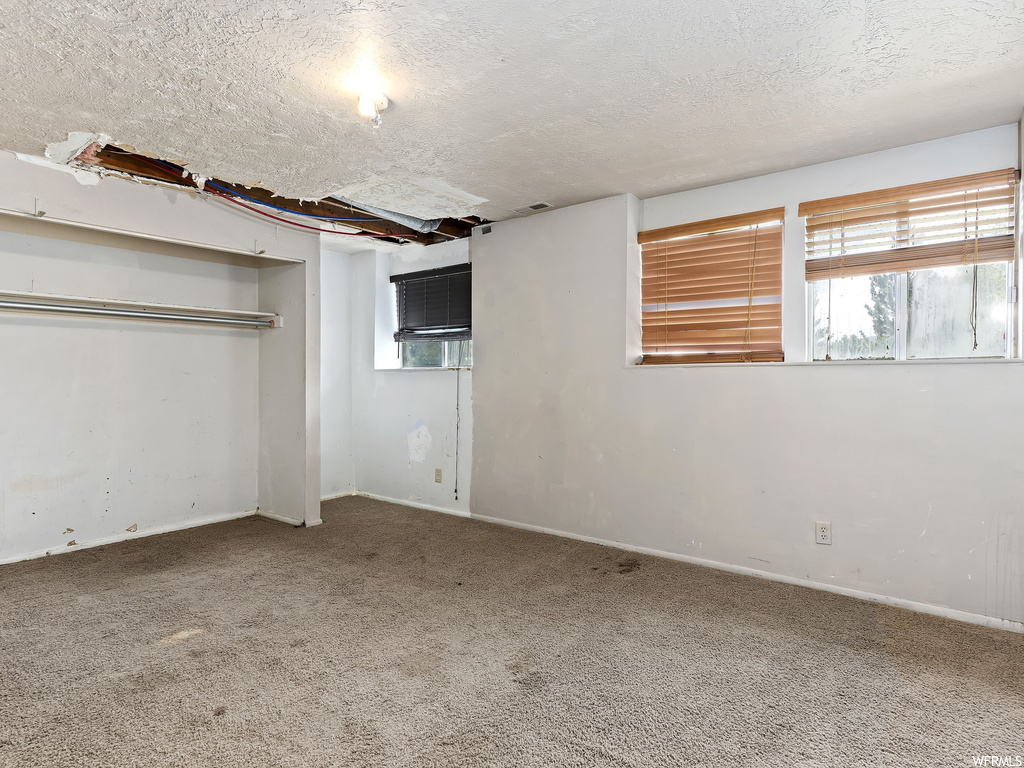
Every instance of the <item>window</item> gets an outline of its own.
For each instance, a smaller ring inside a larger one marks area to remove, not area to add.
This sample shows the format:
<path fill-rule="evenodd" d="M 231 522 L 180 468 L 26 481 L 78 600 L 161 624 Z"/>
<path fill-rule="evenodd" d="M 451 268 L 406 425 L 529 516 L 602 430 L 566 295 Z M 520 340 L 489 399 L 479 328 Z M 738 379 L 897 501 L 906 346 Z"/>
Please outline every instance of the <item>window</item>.
<path fill-rule="evenodd" d="M 1016 170 L 999 171 L 804 203 L 798 213 L 806 218 L 806 277 L 809 293 L 812 359 L 817 360 L 1011 357 L 1014 349 L 1015 218 Z"/>
<path fill-rule="evenodd" d="M 451 368 L 472 367 L 472 340 L 461 340 L 459 341 L 414 341 L 401 343 L 402 367 L 436 367 Z"/>
<path fill-rule="evenodd" d="M 472 343 L 471 302 L 472 276 L 470 263 L 443 268 L 391 276 L 391 282 L 395 284 L 398 324 L 394 339 L 400 344 L 403 367 L 464 367 L 472 365 Z"/>
<path fill-rule="evenodd" d="M 638 235 L 642 253 L 642 364 L 716 362 L 782 361 L 782 226 L 784 207 L 643 232 Z"/>

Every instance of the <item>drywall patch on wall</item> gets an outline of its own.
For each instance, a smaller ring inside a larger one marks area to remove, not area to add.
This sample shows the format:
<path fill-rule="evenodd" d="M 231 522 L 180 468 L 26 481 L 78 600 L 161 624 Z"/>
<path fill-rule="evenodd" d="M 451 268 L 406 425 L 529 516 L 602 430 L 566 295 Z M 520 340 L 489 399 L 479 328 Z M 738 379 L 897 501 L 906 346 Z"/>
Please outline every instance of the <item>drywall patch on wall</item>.
<path fill-rule="evenodd" d="M 425 463 L 427 454 L 432 444 L 432 439 L 428 428 L 422 420 L 418 420 L 407 433 L 407 438 L 410 462 Z"/>

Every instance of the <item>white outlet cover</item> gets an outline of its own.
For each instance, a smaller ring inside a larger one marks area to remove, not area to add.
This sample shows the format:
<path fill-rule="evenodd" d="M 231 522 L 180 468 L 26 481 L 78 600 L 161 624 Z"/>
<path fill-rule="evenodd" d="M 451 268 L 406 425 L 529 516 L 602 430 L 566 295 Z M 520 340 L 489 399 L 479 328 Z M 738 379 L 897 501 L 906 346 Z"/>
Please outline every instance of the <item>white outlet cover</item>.
<path fill-rule="evenodd" d="M 827 522 L 815 522 L 815 540 L 817 544 L 827 545 L 831 545 L 832 541 L 832 534 L 831 523 Z"/>

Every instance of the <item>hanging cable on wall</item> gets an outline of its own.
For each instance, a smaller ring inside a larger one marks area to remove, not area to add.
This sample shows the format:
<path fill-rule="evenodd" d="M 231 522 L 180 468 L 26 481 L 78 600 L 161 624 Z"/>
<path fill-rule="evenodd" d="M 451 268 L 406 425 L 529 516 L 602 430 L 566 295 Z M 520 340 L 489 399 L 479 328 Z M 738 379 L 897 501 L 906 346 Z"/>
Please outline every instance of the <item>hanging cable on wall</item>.
<path fill-rule="evenodd" d="M 832 274 L 833 240 L 830 233 L 828 261 L 828 293 L 827 297 L 828 305 L 827 312 L 826 345 L 826 350 L 825 361 L 831 361 L 832 319 Z M 829 224 L 831 225 L 833 216 L 829 216 Z M 842 230 L 842 217 L 840 227 Z"/>
<path fill-rule="evenodd" d="M 970 249 L 970 208 L 968 202 L 968 192 L 964 192 L 964 237 L 961 252 L 961 264 L 965 267 L 972 269 L 971 303 L 968 320 L 972 330 L 973 342 L 972 351 L 978 349 L 977 328 L 978 298 L 978 280 L 979 276 L 978 261 L 978 231 L 979 221 L 980 191 L 976 192 L 976 200 L 974 208 L 974 240 L 973 258 Z"/>
<path fill-rule="evenodd" d="M 458 499 L 458 478 L 459 456 L 460 430 L 460 396 L 461 370 L 463 359 L 463 353 L 465 341 L 458 341 L 459 351 L 456 370 L 456 430 L 455 461 L 454 490 L 454 497 L 457 502 Z"/>
<path fill-rule="evenodd" d="M 973 270 L 972 289 L 972 301 L 970 317 L 970 323 L 973 335 L 973 344 L 972 351 L 978 350 L 978 313 L 979 253 L 979 244 L 978 240 L 979 234 L 980 200 L 980 190 L 975 192 L 976 198 L 974 210 L 975 221 L 974 236 Z"/>

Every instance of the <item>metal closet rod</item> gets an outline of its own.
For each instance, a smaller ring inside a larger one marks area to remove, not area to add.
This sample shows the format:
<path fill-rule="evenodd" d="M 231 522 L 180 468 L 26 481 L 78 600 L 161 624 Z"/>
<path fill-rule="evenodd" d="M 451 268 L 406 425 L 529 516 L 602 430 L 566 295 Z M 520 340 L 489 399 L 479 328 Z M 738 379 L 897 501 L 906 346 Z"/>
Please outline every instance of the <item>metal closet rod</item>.
<path fill-rule="evenodd" d="M 0 309 L 92 316 L 143 319 L 253 328 L 274 328 L 275 324 L 273 319 L 245 318 L 235 318 L 211 315 L 195 315 L 183 313 L 155 312 L 140 310 L 91 307 L 79 305 L 16 301 L 0 299 Z"/>

